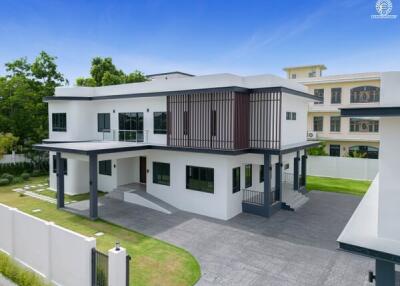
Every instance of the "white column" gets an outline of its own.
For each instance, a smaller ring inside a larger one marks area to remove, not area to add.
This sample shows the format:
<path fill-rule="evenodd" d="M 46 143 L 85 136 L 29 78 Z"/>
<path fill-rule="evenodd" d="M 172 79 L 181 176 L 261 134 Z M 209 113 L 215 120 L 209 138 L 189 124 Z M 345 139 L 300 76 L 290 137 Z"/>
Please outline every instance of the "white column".
<path fill-rule="evenodd" d="M 126 258 L 127 254 L 125 249 L 121 247 L 120 246 L 118 251 L 116 248 L 109 249 L 108 254 L 108 285 L 117 286 L 126 286 Z"/>

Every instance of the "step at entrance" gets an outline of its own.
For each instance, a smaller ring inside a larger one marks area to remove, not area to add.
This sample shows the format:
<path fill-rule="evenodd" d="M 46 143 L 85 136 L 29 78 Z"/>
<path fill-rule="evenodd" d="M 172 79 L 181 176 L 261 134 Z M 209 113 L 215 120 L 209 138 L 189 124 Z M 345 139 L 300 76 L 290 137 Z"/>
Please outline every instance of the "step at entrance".
<path fill-rule="evenodd" d="M 284 210 L 285 209 L 295 211 L 302 207 L 303 205 L 309 201 L 309 198 L 303 194 L 297 191 L 293 190 L 284 190 L 282 200 Z"/>

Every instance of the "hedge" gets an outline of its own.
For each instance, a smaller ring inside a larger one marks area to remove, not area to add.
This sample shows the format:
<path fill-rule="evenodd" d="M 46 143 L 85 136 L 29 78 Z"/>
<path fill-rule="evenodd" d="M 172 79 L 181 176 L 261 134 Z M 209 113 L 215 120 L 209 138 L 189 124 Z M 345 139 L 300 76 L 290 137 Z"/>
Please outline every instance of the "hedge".
<path fill-rule="evenodd" d="M 28 173 L 32 173 L 34 170 L 39 169 L 33 163 L 29 162 L 19 162 L 17 163 L 8 163 L 0 164 L 0 175 L 4 173 L 8 173 L 14 175 L 14 176 L 18 176 L 23 173 L 27 172 Z M 39 171 L 42 175 L 47 175 L 48 173 L 49 168 L 48 161 L 41 163 L 41 167 Z"/>

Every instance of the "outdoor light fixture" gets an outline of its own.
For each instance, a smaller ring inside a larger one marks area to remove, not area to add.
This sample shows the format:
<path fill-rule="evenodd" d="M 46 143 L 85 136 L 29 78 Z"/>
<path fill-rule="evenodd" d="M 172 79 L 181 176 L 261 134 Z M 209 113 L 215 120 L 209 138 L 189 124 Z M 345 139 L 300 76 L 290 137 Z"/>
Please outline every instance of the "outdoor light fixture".
<path fill-rule="evenodd" d="M 118 251 L 120 250 L 120 243 L 117 241 L 115 244 L 115 250 Z"/>

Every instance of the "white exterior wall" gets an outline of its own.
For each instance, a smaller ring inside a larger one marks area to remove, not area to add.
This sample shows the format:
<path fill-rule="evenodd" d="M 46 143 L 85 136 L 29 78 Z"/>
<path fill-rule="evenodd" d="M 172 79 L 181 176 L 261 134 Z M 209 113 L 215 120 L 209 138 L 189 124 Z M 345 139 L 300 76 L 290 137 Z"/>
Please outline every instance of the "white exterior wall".
<path fill-rule="evenodd" d="M 282 96 L 281 133 L 281 146 L 303 142 L 307 141 L 307 116 L 308 104 L 309 100 L 305 98 L 298 96 L 290 95 L 282 92 Z M 286 112 L 296 112 L 296 120 L 286 120 Z"/>

